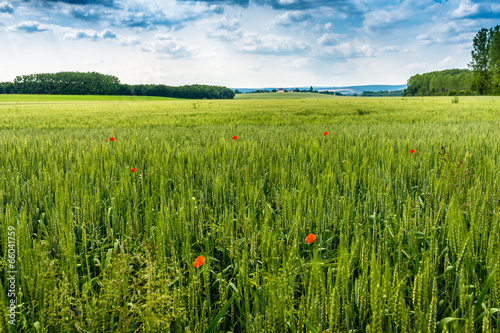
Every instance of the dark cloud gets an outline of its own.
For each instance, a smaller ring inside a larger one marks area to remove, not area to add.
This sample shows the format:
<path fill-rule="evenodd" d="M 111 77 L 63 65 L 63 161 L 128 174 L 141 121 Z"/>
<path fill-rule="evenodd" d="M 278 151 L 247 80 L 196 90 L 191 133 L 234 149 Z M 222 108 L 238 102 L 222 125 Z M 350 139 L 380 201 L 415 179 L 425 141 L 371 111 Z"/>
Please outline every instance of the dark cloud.
<path fill-rule="evenodd" d="M 215 5 L 217 6 L 213 6 L 212 12 L 215 14 L 222 14 L 224 13 L 224 9 L 223 6 L 219 5 Z"/>
<path fill-rule="evenodd" d="M 34 3 L 43 6 L 51 7 L 55 4 L 59 3 L 63 3 L 73 5 L 97 5 L 101 6 L 118 8 L 118 4 L 115 4 L 114 0 L 23 0 L 26 2 Z"/>
<path fill-rule="evenodd" d="M 161 10 L 152 8 L 139 4 L 135 4 L 126 9 L 125 13 L 113 18 L 116 26 L 120 26 L 134 28 L 139 28 L 149 30 L 154 30 L 156 27 L 161 26 L 167 27 L 173 30 L 177 30 L 183 27 L 186 23 L 206 17 L 213 14 L 219 14 L 223 13 L 223 8 L 220 6 L 213 6 L 202 12 L 191 12 L 193 13 L 186 12 L 184 15 L 175 17 L 169 17 Z"/>
<path fill-rule="evenodd" d="M 0 13 L 5 13 L 12 14 L 14 11 L 14 7 L 10 4 L 6 2 L 2 2 L 1 4 L 0 2 Z"/>
<path fill-rule="evenodd" d="M 250 0 L 226 0 L 228 1 L 220 0 L 178 0 L 181 2 L 204 2 L 210 4 L 217 4 L 238 5 L 244 7 L 248 7 L 250 2 L 254 3 L 258 5 L 269 5 L 276 9 L 280 9 L 303 10 L 316 8 L 321 7 L 330 7 L 337 8 L 352 9 L 353 7 L 352 1 L 348 0 Z"/>
<path fill-rule="evenodd" d="M 204 2 L 210 4 L 217 4 L 238 5 L 244 7 L 248 7 L 250 1 L 248 0 L 179 0 L 179 2 Z"/>
<path fill-rule="evenodd" d="M 301 10 L 312 9 L 320 7 L 328 7 L 341 8 L 343 7 L 348 8 L 352 7 L 351 1 L 341 0 L 337 1 L 333 0 L 275 0 L 257 0 L 258 3 L 269 4 L 275 9 L 284 9 Z"/>
<path fill-rule="evenodd" d="M 100 11 L 95 8 L 90 8 L 86 6 L 84 7 L 77 7 L 73 8 L 69 11 L 69 15 L 74 18 L 86 21 L 97 21 L 101 20 L 103 15 L 102 15 L 101 11 Z"/>
<path fill-rule="evenodd" d="M 135 12 L 130 12 L 116 19 L 115 24 L 119 26 L 123 26 L 132 28 L 136 28 L 151 29 L 157 26 L 164 26 L 168 27 L 173 28 L 177 27 L 182 24 L 183 20 L 173 20 L 166 17 L 164 13 L 160 12 L 153 13 L 144 11 L 139 11 Z"/>
<path fill-rule="evenodd" d="M 116 7 L 114 0 L 64 0 L 45 0 L 49 2 L 54 2 L 65 3 L 75 5 L 99 5 L 109 7 Z"/>

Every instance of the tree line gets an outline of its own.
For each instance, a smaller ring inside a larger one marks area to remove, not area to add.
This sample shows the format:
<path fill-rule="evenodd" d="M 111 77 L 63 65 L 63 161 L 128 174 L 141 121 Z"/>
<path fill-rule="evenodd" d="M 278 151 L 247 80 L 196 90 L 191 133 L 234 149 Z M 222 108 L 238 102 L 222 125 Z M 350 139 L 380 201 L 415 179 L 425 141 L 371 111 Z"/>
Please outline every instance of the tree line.
<path fill-rule="evenodd" d="M 374 97 L 388 97 L 401 96 L 403 92 L 402 90 L 396 90 L 390 91 L 386 90 L 382 90 L 380 91 L 364 91 L 361 96 Z"/>
<path fill-rule="evenodd" d="M 469 69 L 453 69 L 414 75 L 407 82 L 408 87 L 403 92 L 403 96 L 447 95 L 457 96 L 460 95 L 496 95 L 500 94 L 500 25 L 490 29 L 482 28 L 476 35 L 473 40 L 473 49 L 471 52 L 472 61 L 468 64 Z"/>
<path fill-rule="evenodd" d="M 467 69 L 449 69 L 447 70 L 437 71 L 411 76 L 407 83 L 407 87 L 402 94 L 403 96 L 452 95 L 462 95 L 466 94 L 470 95 L 475 93 L 471 89 L 473 74 L 473 72 Z"/>
<path fill-rule="evenodd" d="M 219 86 L 199 85 L 171 86 L 151 84 L 131 85 L 121 83 L 117 77 L 93 72 L 84 73 L 80 72 L 61 72 L 57 73 L 34 74 L 18 76 L 11 82 L 0 82 L 0 93 L 7 94 L 43 94 L 66 95 L 126 95 L 167 97 L 197 99 L 232 99 L 235 95 L 232 89 Z"/>

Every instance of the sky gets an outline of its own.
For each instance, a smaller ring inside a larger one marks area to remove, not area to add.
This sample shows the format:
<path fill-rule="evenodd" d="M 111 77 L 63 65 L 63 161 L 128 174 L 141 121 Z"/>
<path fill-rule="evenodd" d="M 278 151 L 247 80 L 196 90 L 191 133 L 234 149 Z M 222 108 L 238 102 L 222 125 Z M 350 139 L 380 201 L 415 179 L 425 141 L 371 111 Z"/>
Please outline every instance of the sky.
<path fill-rule="evenodd" d="M 466 68 L 471 59 L 472 41 L 479 29 L 500 24 L 500 2 L 492 1 L 452 0 L 446 1 L 406 0 L 400 1 L 330 0 L 152 0 L 0 0 L 0 81 L 11 81 L 18 75 L 67 71 L 98 72 L 117 76 L 123 84 L 164 84 L 169 85 L 202 84 L 219 85 L 236 88 L 327 86 L 339 86 L 377 84 L 405 84 L 411 75 L 450 68 Z"/>

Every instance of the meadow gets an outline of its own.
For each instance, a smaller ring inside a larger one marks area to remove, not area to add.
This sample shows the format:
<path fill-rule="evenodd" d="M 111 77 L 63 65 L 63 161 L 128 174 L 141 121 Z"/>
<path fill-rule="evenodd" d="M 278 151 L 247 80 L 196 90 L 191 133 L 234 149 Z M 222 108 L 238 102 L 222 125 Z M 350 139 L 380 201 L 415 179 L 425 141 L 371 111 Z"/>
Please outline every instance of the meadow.
<path fill-rule="evenodd" d="M 386 98 L 337 97 L 309 94 L 272 98 L 271 94 L 245 94 L 230 100 L 182 100 L 159 98 L 0 96 L 0 332 L 500 332 L 500 97 L 460 97 L 457 104 L 450 97 Z M 9 275 L 15 261 L 16 325 L 9 324 Z M 316 237 L 311 245 L 304 241 L 312 232 Z"/>

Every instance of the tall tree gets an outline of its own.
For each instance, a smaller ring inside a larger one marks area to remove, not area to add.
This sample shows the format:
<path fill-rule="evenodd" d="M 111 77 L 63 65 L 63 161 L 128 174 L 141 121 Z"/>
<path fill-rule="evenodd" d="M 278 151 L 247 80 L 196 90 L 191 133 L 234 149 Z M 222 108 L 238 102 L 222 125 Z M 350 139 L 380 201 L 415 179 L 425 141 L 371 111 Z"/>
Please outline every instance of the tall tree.
<path fill-rule="evenodd" d="M 485 94 L 490 90 L 489 59 L 489 52 L 490 32 L 488 29 L 482 28 L 476 35 L 473 40 L 473 50 L 471 51 L 472 59 L 471 63 L 469 63 L 469 68 L 474 72 L 473 76 L 472 85 L 473 89 L 477 90 L 481 94 Z"/>
<path fill-rule="evenodd" d="M 496 27 L 491 29 L 490 32 L 489 57 L 489 66 L 491 73 L 492 93 L 496 94 L 500 94 L 500 26 L 497 25 Z"/>

